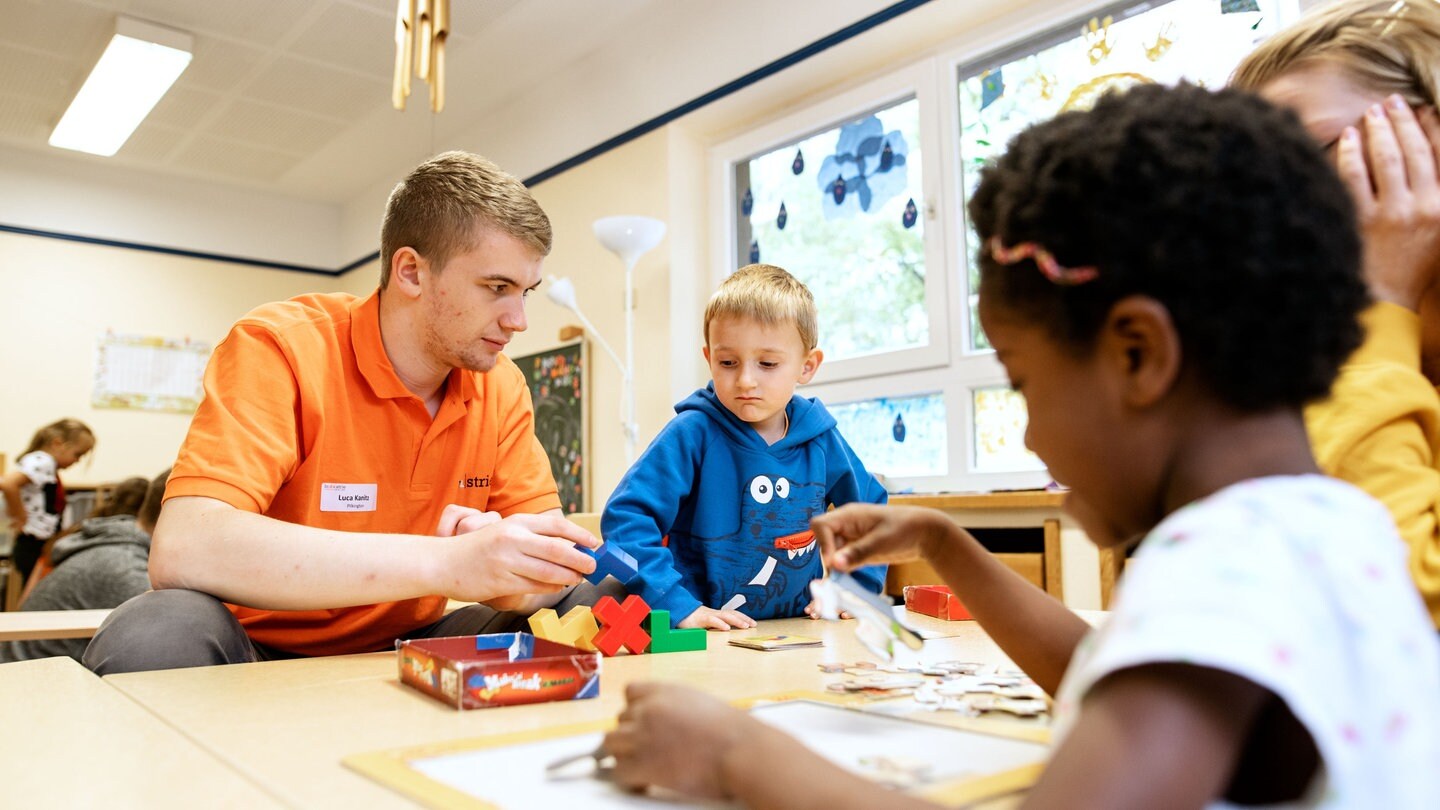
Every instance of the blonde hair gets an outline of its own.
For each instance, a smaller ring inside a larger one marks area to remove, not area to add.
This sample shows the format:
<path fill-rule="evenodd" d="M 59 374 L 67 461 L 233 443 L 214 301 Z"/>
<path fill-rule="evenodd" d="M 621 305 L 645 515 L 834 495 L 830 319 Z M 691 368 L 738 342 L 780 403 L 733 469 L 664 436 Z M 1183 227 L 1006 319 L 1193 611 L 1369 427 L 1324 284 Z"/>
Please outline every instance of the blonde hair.
<path fill-rule="evenodd" d="M 818 342 L 817 309 L 812 294 L 806 286 L 781 267 L 764 264 L 751 264 L 741 268 L 724 280 L 707 304 L 703 324 L 705 343 L 709 346 L 709 326 L 716 318 L 733 317 L 748 319 L 771 326 L 789 323 L 796 326 L 806 353 L 814 349 Z"/>
<path fill-rule="evenodd" d="M 1381 95 L 1398 94 L 1413 106 L 1435 106 L 1440 79 L 1440 6 L 1433 0 L 1341 0 L 1304 15 L 1296 24 L 1266 39 L 1238 65 L 1231 77 L 1232 86 L 1252 91 L 1296 69 L 1322 63 L 1336 64 L 1360 85 Z"/>
<path fill-rule="evenodd" d="M 549 254 L 552 244 L 552 229 L 547 215 L 522 183 L 485 158 L 464 151 L 451 151 L 439 154 L 418 166 L 393 189 L 388 199 L 381 232 L 381 260 L 380 289 L 387 287 L 394 251 L 409 246 L 429 261 L 433 270 L 439 273 L 450 259 L 475 247 L 485 225 L 519 239 L 542 257 Z"/>
<path fill-rule="evenodd" d="M 56 440 L 68 445 L 73 445 L 83 441 L 88 443 L 89 449 L 80 455 L 84 455 L 94 448 L 96 441 L 93 433 L 89 427 L 77 419 L 65 418 L 44 426 L 35 432 L 29 445 L 22 455 L 45 449 Z"/>

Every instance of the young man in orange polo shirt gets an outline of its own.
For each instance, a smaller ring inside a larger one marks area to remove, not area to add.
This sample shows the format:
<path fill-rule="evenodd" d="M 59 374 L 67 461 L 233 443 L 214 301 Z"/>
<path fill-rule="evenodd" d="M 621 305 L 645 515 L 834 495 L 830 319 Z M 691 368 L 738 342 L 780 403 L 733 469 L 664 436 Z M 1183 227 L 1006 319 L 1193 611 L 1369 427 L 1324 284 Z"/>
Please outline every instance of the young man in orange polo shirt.
<path fill-rule="evenodd" d="M 395 639 L 521 629 L 527 614 L 543 606 L 593 603 L 603 592 L 581 579 L 596 563 L 575 546 L 596 547 L 600 541 L 563 518 L 545 451 L 534 436 L 532 405 L 520 370 L 501 353 L 512 334 L 526 329 L 525 298 L 540 283 L 542 262 L 552 246 L 549 220 L 523 184 L 479 156 L 450 151 L 421 164 L 390 194 L 382 230 L 380 290 L 363 300 L 344 294 L 309 295 L 260 307 L 239 320 L 213 354 L 205 375 L 205 393 L 171 474 L 149 561 L 153 590 L 118 607 L 90 644 L 84 661 L 99 674 L 389 649 Z M 447 598 L 482 603 L 442 616 Z"/>

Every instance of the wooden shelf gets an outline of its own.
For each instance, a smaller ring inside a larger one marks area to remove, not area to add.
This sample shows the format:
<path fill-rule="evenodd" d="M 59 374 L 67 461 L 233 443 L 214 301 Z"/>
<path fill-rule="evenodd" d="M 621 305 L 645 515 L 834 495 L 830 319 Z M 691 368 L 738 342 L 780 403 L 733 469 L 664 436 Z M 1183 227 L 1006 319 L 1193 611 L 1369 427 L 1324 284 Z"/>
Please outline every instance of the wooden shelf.
<path fill-rule="evenodd" d="M 896 505 L 919 506 L 941 509 L 967 509 L 986 510 L 1015 509 L 1058 509 L 1063 506 L 1065 493 L 1053 491 L 1024 491 L 1018 492 L 975 493 L 920 493 L 891 495 L 890 503 Z"/>

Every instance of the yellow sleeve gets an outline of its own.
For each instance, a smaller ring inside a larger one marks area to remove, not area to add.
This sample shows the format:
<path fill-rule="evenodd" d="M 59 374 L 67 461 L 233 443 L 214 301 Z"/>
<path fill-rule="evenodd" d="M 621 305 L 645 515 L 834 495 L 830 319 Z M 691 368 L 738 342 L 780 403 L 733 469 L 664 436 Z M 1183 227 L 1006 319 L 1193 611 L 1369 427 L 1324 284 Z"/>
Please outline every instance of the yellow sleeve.
<path fill-rule="evenodd" d="M 1390 510 L 1409 549 L 1410 569 L 1434 622 L 1440 628 L 1440 468 L 1440 395 L 1420 371 L 1420 319 L 1413 311 L 1381 301 L 1362 314 L 1365 341 L 1341 369 L 1328 399 L 1309 406 L 1304 415 L 1317 463 L 1327 473 L 1357 486 L 1382 502 Z"/>

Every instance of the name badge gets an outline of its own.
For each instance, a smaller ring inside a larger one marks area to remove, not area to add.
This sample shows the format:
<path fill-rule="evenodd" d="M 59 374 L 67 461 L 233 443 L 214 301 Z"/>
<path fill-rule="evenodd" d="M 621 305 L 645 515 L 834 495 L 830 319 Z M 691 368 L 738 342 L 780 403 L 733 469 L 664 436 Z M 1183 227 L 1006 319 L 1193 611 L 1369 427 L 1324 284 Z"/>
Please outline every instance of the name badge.
<path fill-rule="evenodd" d="M 371 512 L 376 510 L 377 494 L 377 484 L 347 483 L 322 483 L 320 508 L 321 512 Z"/>

